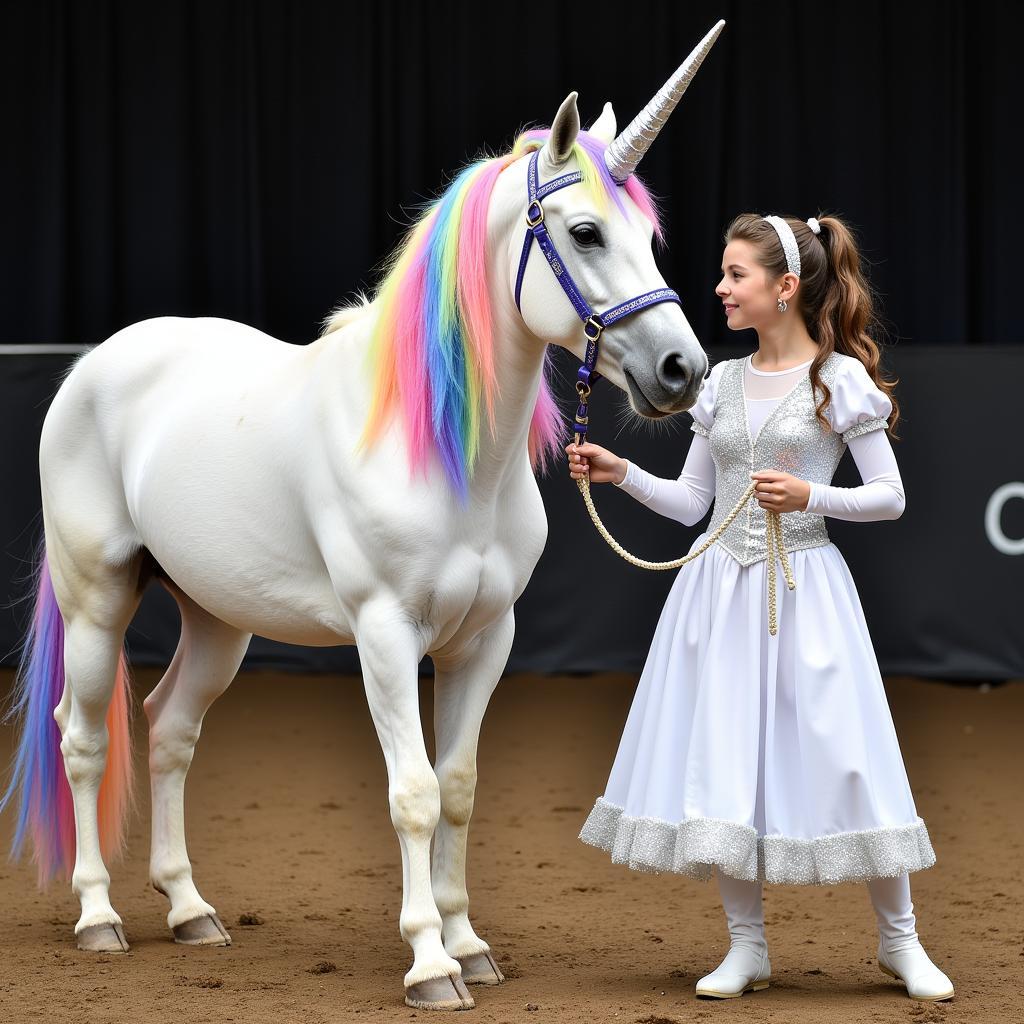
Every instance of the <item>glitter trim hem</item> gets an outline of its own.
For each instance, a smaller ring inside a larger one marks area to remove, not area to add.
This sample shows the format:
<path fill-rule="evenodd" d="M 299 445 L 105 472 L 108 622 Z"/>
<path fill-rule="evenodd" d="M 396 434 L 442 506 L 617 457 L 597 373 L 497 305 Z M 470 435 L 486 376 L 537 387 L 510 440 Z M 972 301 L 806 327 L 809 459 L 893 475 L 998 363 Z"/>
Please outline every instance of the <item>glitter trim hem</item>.
<path fill-rule="evenodd" d="M 710 431 L 695 419 L 691 425 L 690 430 L 695 433 L 706 438 L 710 438 Z"/>
<path fill-rule="evenodd" d="M 581 841 L 611 853 L 612 861 L 641 872 L 672 872 L 707 881 L 716 867 L 733 878 L 777 884 L 835 885 L 844 882 L 893 877 L 931 867 L 936 859 L 923 819 L 904 826 L 831 834 L 808 840 L 774 835 L 760 837 L 752 827 L 718 819 L 694 818 L 675 824 L 657 818 L 633 817 L 599 797 L 579 836 Z"/>

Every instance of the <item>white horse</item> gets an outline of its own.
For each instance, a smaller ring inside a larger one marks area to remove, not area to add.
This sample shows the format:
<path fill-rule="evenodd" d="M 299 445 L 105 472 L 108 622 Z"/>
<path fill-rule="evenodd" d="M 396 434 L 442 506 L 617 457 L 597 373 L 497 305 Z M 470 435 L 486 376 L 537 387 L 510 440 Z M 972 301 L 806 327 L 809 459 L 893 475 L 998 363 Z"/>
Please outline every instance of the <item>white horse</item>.
<path fill-rule="evenodd" d="M 544 260 L 527 257 L 519 310 L 512 295 L 522 252 L 529 154 L 538 150 L 541 182 L 576 170 L 583 180 L 544 199 L 544 222 L 589 301 L 602 308 L 664 284 L 651 255 L 654 213 L 628 162 L 614 164 L 612 142 L 638 161 L 653 106 L 618 138 L 610 104 L 588 133 L 580 132 L 574 92 L 561 106 L 549 133 L 528 133 L 511 153 L 470 166 L 414 228 L 373 301 L 335 315 L 317 342 L 288 345 L 238 323 L 215 319 L 157 318 L 125 328 L 78 361 L 54 399 L 43 428 L 40 457 L 45 543 L 35 624 L 20 677 L 19 706 L 26 719 L 8 799 L 20 787 L 22 811 L 15 848 L 31 833 L 43 878 L 69 867 L 82 910 L 74 931 L 80 948 L 105 952 L 128 950 L 121 918 L 111 905 L 105 856 L 118 849 L 131 782 L 122 642 L 148 580 L 157 577 L 181 608 L 181 638 L 171 666 L 144 703 L 149 725 L 152 808 L 151 883 L 171 901 L 167 922 L 180 943 L 226 945 L 231 939 L 194 883 L 184 835 L 184 784 L 205 712 L 233 679 L 254 633 L 296 645 L 357 644 L 367 697 L 387 765 L 391 816 L 401 845 L 404 894 L 399 926 L 415 957 L 404 982 L 410 1006 L 465 1009 L 474 1005 L 464 983 L 503 980 L 488 946 L 469 923 L 465 868 L 480 722 L 513 643 L 514 609 L 546 542 L 546 518 L 531 465 L 559 448 L 559 424 L 543 383 L 547 345 L 585 351 L 579 320 Z M 692 406 L 708 363 L 679 305 L 662 303 L 605 332 L 597 369 L 628 394 L 637 413 L 660 417 Z M 428 653 L 435 666 L 436 761 L 428 760 L 418 714 L 417 667 Z M 671 107 L 714 39 L 710 35 L 677 75 Z"/>

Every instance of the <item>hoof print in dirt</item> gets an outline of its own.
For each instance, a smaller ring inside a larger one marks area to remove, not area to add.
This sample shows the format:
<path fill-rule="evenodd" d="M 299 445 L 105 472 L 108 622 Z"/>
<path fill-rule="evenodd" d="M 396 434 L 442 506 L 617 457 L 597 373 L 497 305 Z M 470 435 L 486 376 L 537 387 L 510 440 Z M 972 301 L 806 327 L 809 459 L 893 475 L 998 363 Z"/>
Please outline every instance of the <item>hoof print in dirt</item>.
<path fill-rule="evenodd" d="M 317 975 L 321 975 L 337 971 L 337 965 L 330 961 L 320 961 L 312 967 L 307 969 L 307 973 Z"/>
<path fill-rule="evenodd" d="M 223 980 L 219 978 L 210 976 L 205 976 L 193 978 L 182 976 L 177 979 L 179 985 L 210 989 L 215 989 L 222 988 L 224 984 Z"/>

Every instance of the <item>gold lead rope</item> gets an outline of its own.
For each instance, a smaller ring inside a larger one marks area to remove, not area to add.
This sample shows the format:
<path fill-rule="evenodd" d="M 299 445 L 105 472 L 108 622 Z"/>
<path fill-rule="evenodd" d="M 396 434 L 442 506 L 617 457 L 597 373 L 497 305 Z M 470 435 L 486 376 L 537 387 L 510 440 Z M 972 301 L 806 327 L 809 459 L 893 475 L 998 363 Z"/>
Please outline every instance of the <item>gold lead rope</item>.
<path fill-rule="evenodd" d="M 585 474 L 576 481 L 595 527 L 613 550 L 628 562 L 640 568 L 657 571 L 679 568 L 703 553 L 720 537 L 754 494 L 756 482 L 751 484 L 737 504 L 720 525 L 697 550 L 672 561 L 653 562 L 638 558 L 627 551 L 613 538 L 598 515 L 589 488 L 589 477 Z M 768 571 L 768 610 L 769 632 L 774 637 L 777 632 L 776 599 L 776 556 L 781 561 L 788 589 L 794 591 L 795 585 L 783 540 L 780 513 L 766 508 L 766 539 Z"/>

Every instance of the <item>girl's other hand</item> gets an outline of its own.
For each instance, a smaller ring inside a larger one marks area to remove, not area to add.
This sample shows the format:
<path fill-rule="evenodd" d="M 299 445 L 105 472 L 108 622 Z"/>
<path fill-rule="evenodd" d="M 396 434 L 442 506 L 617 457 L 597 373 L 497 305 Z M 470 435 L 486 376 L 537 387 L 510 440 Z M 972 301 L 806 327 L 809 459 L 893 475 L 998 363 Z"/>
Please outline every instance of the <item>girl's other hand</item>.
<path fill-rule="evenodd" d="M 564 448 L 569 458 L 571 478 L 578 479 L 588 475 L 591 484 L 610 482 L 619 484 L 623 481 L 628 465 L 627 461 L 618 457 L 612 452 L 593 443 L 585 442 L 577 446 L 574 442 Z"/>
<path fill-rule="evenodd" d="M 810 484 L 804 480 L 783 472 L 769 470 L 751 474 L 751 478 L 756 482 L 755 496 L 761 508 L 773 510 L 780 513 L 796 511 L 805 511 L 810 497 Z"/>

